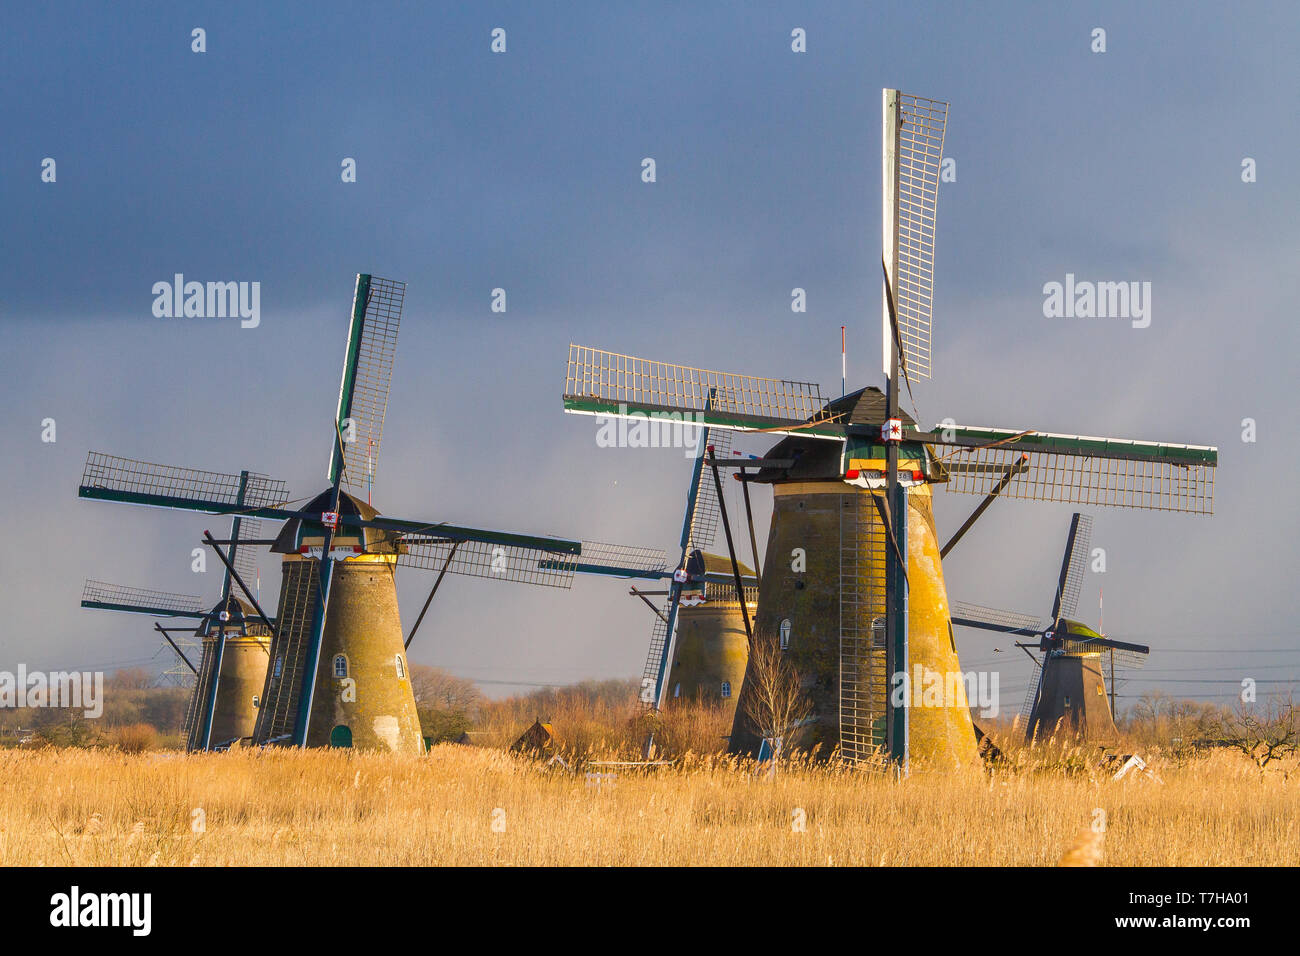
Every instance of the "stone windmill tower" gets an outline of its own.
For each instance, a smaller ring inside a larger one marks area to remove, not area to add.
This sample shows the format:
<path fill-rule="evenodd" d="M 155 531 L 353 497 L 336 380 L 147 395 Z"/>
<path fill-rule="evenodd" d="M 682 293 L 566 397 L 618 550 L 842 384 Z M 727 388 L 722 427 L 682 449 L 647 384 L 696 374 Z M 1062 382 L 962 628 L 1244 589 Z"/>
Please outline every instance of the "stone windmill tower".
<path fill-rule="evenodd" d="M 883 391 L 868 387 L 828 402 L 815 384 L 712 371 L 571 345 L 564 394 L 566 413 L 659 418 L 786 437 L 758 461 L 759 474 L 747 478 L 773 487 L 773 514 L 758 601 L 758 630 L 781 632 L 785 658 L 797 664 L 814 705 L 809 735 L 852 763 L 874 763 L 883 754 L 905 773 L 913 757 L 932 766 L 967 765 L 976 759 L 976 743 L 951 627 L 941 560 L 997 497 L 1201 513 L 1212 511 L 1215 448 L 945 423 L 925 431 L 899 409 L 901 389 L 930 376 L 935 216 L 947 104 L 886 89 L 883 93 Z M 938 543 L 931 504 L 935 485 L 984 498 L 946 546 Z M 733 751 L 758 750 L 757 729 L 747 724 L 743 698 L 732 737 Z M 920 689 L 939 681 L 938 704 Z"/>

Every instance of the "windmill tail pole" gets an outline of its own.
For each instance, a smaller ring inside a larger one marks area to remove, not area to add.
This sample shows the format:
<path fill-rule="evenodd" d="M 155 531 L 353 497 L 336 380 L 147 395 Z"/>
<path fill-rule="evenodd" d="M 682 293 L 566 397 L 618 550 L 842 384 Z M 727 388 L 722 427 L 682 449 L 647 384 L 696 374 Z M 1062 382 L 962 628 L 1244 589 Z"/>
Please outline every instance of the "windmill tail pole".
<path fill-rule="evenodd" d="M 273 635 L 279 636 L 276 628 L 265 614 L 253 593 L 248 588 L 225 554 L 218 545 L 209 531 L 205 530 L 204 535 L 205 541 L 210 545 L 226 567 L 232 578 L 238 585 L 253 606 L 259 617 Z"/>
<path fill-rule="evenodd" d="M 155 621 L 155 629 L 159 631 L 167 642 L 180 658 L 185 665 L 197 676 L 198 672 L 194 666 L 176 643 L 170 637 L 166 630 L 159 624 Z"/>
<path fill-rule="evenodd" d="M 745 480 L 747 473 L 746 469 L 742 467 L 737 477 L 742 487 L 749 535 L 750 539 L 756 585 L 761 587 L 761 571 L 756 542 L 756 537 L 748 481 Z"/>
<path fill-rule="evenodd" d="M 1021 458 L 1009 466 L 997 485 L 990 491 L 958 530 L 941 550 L 940 555 L 941 559 L 946 557 L 966 533 L 1013 479 L 1016 475 L 1028 468 L 1028 454 L 1023 452 Z"/>
<path fill-rule="evenodd" d="M 461 542 L 457 541 L 452 544 L 447 557 L 416 620 L 404 644 L 404 649 L 408 649 L 421 623 L 425 616 L 438 589 L 444 578 Z"/>
<path fill-rule="evenodd" d="M 753 633 L 744 592 L 742 577 L 740 572 L 717 464 L 712 447 L 707 451 L 718 500 L 720 516 L 722 520 L 729 553 L 737 596 L 741 608 L 747 639 L 751 654 L 754 646 Z"/>

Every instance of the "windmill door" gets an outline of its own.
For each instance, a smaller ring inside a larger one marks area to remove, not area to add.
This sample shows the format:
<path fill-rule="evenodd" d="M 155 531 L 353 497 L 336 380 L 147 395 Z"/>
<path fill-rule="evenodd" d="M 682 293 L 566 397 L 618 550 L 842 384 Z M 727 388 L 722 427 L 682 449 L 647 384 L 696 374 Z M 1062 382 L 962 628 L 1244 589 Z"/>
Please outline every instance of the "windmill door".
<path fill-rule="evenodd" d="M 330 747 L 352 748 L 352 734 L 350 728 L 344 725 L 338 725 L 331 730 L 330 739 Z"/>

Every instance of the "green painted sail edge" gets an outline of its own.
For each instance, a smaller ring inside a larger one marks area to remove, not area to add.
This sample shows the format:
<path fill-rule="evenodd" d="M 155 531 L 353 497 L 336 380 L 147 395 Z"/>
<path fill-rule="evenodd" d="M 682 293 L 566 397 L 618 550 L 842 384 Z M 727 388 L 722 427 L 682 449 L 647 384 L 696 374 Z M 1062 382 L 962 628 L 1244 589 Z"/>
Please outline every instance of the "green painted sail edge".
<path fill-rule="evenodd" d="M 1211 447 L 1170 444 L 1131 440 L 1060 435 L 1042 432 L 1031 432 L 1013 441 L 1006 441 L 1016 431 L 1008 429 L 990 429 L 965 426 L 937 426 L 928 432 L 918 434 L 933 436 L 937 440 L 945 430 L 960 438 L 981 442 L 1006 442 L 1002 447 L 1008 450 L 1032 451 L 1088 457 L 1101 457 L 1132 460 L 1168 461 L 1181 464 L 1217 467 L 1217 448 Z"/>
<path fill-rule="evenodd" d="M 765 430 L 780 432 L 787 430 L 795 434 L 824 439 L 843 440 L 845 432 L 842 425 L 820 425 L 801 427 L 803 422 L 799 420 L 740 414 L 723 410 L 687 409 L 643 403 L 630 403 L 565 395 L 564 402 L 565 412 L 625 417 L 635 416 L 670 422 L 680 421 L 685 425 L 702 425 L 746 431 Z"/>

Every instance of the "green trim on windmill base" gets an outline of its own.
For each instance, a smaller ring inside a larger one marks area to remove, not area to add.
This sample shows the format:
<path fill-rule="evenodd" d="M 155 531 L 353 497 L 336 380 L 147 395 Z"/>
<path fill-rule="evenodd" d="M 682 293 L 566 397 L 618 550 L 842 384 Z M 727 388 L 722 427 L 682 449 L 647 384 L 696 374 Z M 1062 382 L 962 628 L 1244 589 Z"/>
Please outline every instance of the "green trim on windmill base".
<path fill-rule="evenodd" d="M 832 424 L 806 426 L 800 421 L 783 418 L 740 414 L 723 410 L 699 409 L 687 409 L 643 403 L 616 402 L 605 399 L 565 395 L 563 399 L 566 412 L 580 414 L 603 415 L 616 418 L 632 419 L 645 419 L 672 424 L 717 427 L 745 431 L 757 431 L 804 436 L 821 439 L 844 440 L 844 426 Z"/>

